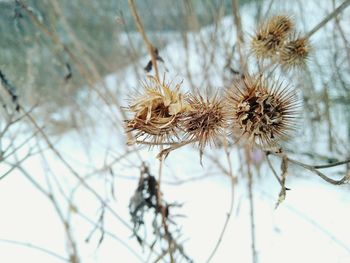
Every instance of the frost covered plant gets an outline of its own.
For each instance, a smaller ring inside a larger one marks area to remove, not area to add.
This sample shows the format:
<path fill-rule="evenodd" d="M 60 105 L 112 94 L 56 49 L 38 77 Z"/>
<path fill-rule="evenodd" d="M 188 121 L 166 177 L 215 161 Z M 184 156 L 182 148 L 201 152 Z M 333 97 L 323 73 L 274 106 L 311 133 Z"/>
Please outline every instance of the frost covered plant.
<path fill-rule="evenodd" d="M 207 144 L 215 143 L 216 139 L 220 137 L 225 136 L 225 128 L 227 128 L 228 116 L 224 101 L 219 98 L 217 94 L 211 98 L 207 97 L 205 98 L 199 94 L 194 95 L 190 95 L 187 100 L 189 105 L 191 105 L 191 108 L 183 114 L 181 121 L 181 125 L 187 140 L 197 141 L 199 146 L 200 153 L 202 153 L 204 148 Z"/>
<path fill-rule="evenodd" d="M 285 44 L 281 50 L 280 54 L 280 58 L 279 61 L 282 66 L 284 69 L 303 68 L 306 66 L 307 59 L 308 59 L 311 47 L 310 46 L 309 39 L 300 37 L 295 39 L 291 40 Z"/>
<path fill-rule="evenodd" d="M 252 39 L 251 44 L 251 49 L 252 51 L 258 59 L 273 58 L 281 48 L 288 37 L 288 36 L 294 29 L 294 24 L 291 18 L 287 16 L 283 15 L 274 16 L 264 23 L 261 24 Z"/>
<path fill-rule="evenodd" d="M 244 139 L 251 145 L 256 144 L 264 148 L 276 147 L 280 141 L 288 138 L 290 133 L 295 127 L 295 121 L 297 117 L 298 99 L 294 90 L 278 82 L 273 82 L 264 79 L 260 76 L 255 77 L 245 76 L 242 80 L 235 82 L 233 86 L 228 92 L 228 104 L 231 108 L 232 114 L 233 130 L 233 134 L 241 140 Z"/>
<path fill-rule="evenodd" d="M 148 81 L 142 83 L 142 90 L 139 94 L 132 98 L 129 107 L 129 109 L 134 115 L 132 119 L 126 121 L 127 132 L 135 131 L 135 138 L 145 140 L 150 139 L 154 144 L 171 141 L 173 137 L 177 137 L 177 130 L 179 126 L 179 117 L 188 107 L 183 94 L 180 93 L 181 84 L 177 84 L 172 88 L 170 83 L 161 82 L 151 76 Z"/>

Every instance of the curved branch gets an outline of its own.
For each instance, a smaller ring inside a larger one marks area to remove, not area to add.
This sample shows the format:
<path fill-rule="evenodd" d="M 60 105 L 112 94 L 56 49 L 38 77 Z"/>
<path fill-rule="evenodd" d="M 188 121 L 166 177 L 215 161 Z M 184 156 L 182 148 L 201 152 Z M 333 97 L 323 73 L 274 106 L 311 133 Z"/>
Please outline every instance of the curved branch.
<path fill-rule="evenodd" d="M 340 185 L 349 183 L 350 179 L 350 173 L 347 174 L 340 179 L 338 180 L 333 179 L 327 176 L 317 169 L 321 169 L 333 167 L 341 165 L 348 163 L 350 163 L 350 159 L 330 164 L 326 165 L 312 165 L 306 164 L 290 158 L 286 157 L 288 162 L 297 165 L 306 169 L 322 178 L 324 180 L 334 185 Z M 281 153 L 271 152 L 266 152 L 267 155 L 272 154 L 279 157 L 283 157 Z"/>
<path fill-rule="evenodd" d="M 32 249 L 37 250 L 51 256 L 56 258 L 62 261 L 69 262 L 70 262 L 70 260 L 54 252 L 42 247 L 29 243 L 12 240 L 4 239 L 0 239 L 0 242 L 5 243 L 11 244 L 19 246 L 27 247 Z"/>
<path fill-rule="evenodd" d="M 331 13 L 327 16 L 318 24 L 312 29 L 307 33 L 306 37 L 309 38 L 326 24 L 349 6 L 350 2 L 350 0 L 347 0 L 345 1 Z"/>

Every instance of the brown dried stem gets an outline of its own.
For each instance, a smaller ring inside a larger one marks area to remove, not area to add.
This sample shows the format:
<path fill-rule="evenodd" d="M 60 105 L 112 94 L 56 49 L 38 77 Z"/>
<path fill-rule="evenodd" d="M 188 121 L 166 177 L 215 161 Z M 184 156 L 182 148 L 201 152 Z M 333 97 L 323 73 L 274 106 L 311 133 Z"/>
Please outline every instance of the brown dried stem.
<path fill-rule="evenodd" d="M 349 6 L 350 2 L 350 0 L 347 0 L 345 1 L 331 13 L 327 16 L 318 24 L 306 34 L 306 38 L 309 38 L 325 25 L 331 20 L 334 18 Z"/>
<path fill-rule="evenodd" d="M 134 0 L 129 0 L 128 3 L 136 24 L 138 30 L 141 35 L 151 57 L 151 61 L 153 66 L 155 70 L 155 77 L 159 82 L 159 75 L 156 57 L 157 57 L 155 49 L 149 40 L 145 32 L 144 27 L 138 14 L 136 6 Z M 166 237 L 168 241 L 168 250 L 170 258 L 171 263 L 175 262 L 174 259 L 172 249 L 172 240 L 169 234 L 168 227 L 166 222 L 165 207 L 161 205 L 161 208 L 162 222 Z M 158 183 L 159 185 L 157 195 L 159 202 L 161 202 L 161 192 L 160 187 L 161 183 L 163 166 L 164 158 L 165 158 L 163 155 L 159 155 L 159 168 Z"/>
<path fill-rule="evenodd" d="M 266 152 L 265 156 L 269 167 L 273 173 L 274 176 L 277 180 L 281 186 L 283 186 L 281 178 L 279 177 L 270 160 L 268 157 L 268 155 Z"/>
<path fill-rule="evenodd" d="M 52 251 L 34 244 L 26 242 L 19 241 L 6 239 L 0 239 L 1 244 L 2 243 L 6 243 L 19 246 L 26 247 L 42 252 L 55 258 L 62 261 L 67 262 L 71 262 L 70 259 L 64 257 Z"/>
<path fill-rule="evenodd" d="M 155 49 L 149 40 L 145 32 L 144 27 L 138 14 L 136 6 L 134 0 L 128 0 L 129 6 L 136 24 L 138 30 L 142 37 L 144 42 L 145 42 L 146 46 L 151 57 L 151 60 L 155 70 L 155 76 L 159 81 L 159 75 L 156 57 L 156 53 Z"/>
<path fill-rule="evenodd" d="M 338 180 L 333 179 L 320 172 L 318 169 L 323 169 L 337 166 L 345 164 L 350 163 L 350 159 L 326 165 L 312 165 L 306 164 L 290 158 L 281 153 L 271 152 L 266 152 L 266 154 L 272 154 L 279 157 L 283 158 L 285 156 L 286 160 L 291 163 L 299 166 L 317 175 L 323 179 L 324 180 L 334 185 L 340 185 L 349 183 L 350 178 L 350 174 L 347 174 L 340 179 Z"/>
<path fill-rule="evenodd" d="M 228 149 L 228 144 L 227 139 L 225 136 L 223 141 L 226 159 L 227 159 L 228 167 L 227 175 L 229 176 L 231 183 L 231 199 L 229 211 L 227 214 L 226 220 L 223 227 L 218 240 L 206 263 L 208 263 L 211 261 L 219 247 L 222 241 L 223 237 L 225 233 L 234 208 L 234 191 L 235 177 L 233 176 L 232 165 L 230 155 L 230 153 Z"/>
<path fill-rule="evenodd" d="M 236 25 L 236 30 L 237 46 L 240 59 L 240 71 L 244 73 L 246 72 L 246 63 L 242 50 L 242 45 L 244 42 L 244 37 L 242 27 L 241 18 L 239 9 L 239 5 L 238 0 L 232 0 L 232 10 L 234 19 L 235 27 Z"/>
<path fill-rule="evenodd" d="M 181 147 L 198 141 L 197 139 L 194 139 L 192 140 L 180 142 L 175 144 L 170 147 L 164 149 L 160 151 L 160 152 L 157 156 L 158 159 L 164 159 L 168 156 L 170 152 L 177 149 Z"/>
<path fill-rule="evenodd" d="M 251 241 L 252 261 L 253 263 L 257 263 L 256 239 L 255 234 L 255 221 L 254 206 L 253 185 L 253 175 L 251 169 L 251 162 L 250 151 L 249 147 L 245 147 L 247 163 L 248 183 L 248 188 L 249 202 L 250 216 L 251 236 Z"/>

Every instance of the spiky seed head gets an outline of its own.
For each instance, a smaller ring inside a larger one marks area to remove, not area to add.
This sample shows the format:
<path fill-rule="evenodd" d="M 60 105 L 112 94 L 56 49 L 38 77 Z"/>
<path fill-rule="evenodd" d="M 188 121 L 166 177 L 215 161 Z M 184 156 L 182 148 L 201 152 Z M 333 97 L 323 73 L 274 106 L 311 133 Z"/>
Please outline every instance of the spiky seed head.
<path fill-rule="evenodd" d="M 260 76 L 252 77 L 246 76 L 241 80 L 236 82 L 228 92 L 228 104 L 231 109 L 231 114 L 233 129 L 233 134 L 241 140 L 245 140 L 250 145 L 256 144 L 264 148 L 277 147 L 282 140 L 288 139 L 290 132 L 296 128 L 296 120 L 298 116 L 298 99 L 294 90 L 278 82 L 271 83 L 265 80 Z"/>
<path fill-rule="evenodd" d="M 184 113 L 181 121 L 182 127 L 185 134 L 186 140 L 198 140 L 198 145 L 201 153 L 204 149 L 207 144 L 211 144 L 216 142 L 220 137 L 225 136 L 225 128 L 227 128 L 228 118 L 228 114 L 225 105 L 224 101 L 216 95 L 211 98 L 208 97 L 204 98 L 201 95 L 198 94 L 194 95 L 190 95 L 187 100 L 189 105 L 191 105 L 191 109 Z"/>
<path fill-rule="evenodd" d="M 276 15 L 269 19 L 267 27 L 268 25 L 270 32 L 272 32 L 276 35 L 280 35 L 284 36 L 290 33 L 294 30 L 294 22 L 293 22 L 291 17 L 286 15 Z"/>
<path fill-rule="evenodd" d="M 308 39 L 306 38 L 301 37 L 290 41 L 285 44 L 281 50 L 280 55 L 280 60 L 279 58 L 280 63 L 285 70 L 297 68 L 305 68 L 310 53 L 311 47 L 311 46 Z"/>
<path fill-rule="evenodd" d="M 179 126 L 179 116 L 189 107 L 186 102 L 184 95 L 180 93 L 181 83 L 176 84 L 174 88 L 171 87 L 171 83 L 161 82 L 150 76 L 148 80 L 142 83 L 142 89 L 136 97 L 132 98 L 128 109 L 134 114 L 132 119 L 126 121 L 127 132 L 137 131 L 134 135 L 136 139 L 140 138 L 145 141 L 149 140 L 154 144 L 171 141 L 175 138 L 177 138 L 177 130 Z"/>
<path fill-rule="evenodd" d="M 282 15 L 274 16 L 267 21 L 261 24 L 252 39 L 251 44 L 251 49 L 252 51 L 258 59 L 273 58 L 277 53 L 283 45 L 288 36 L 294 29 L 294 24 L 291 18 L 287 16 Z"/>

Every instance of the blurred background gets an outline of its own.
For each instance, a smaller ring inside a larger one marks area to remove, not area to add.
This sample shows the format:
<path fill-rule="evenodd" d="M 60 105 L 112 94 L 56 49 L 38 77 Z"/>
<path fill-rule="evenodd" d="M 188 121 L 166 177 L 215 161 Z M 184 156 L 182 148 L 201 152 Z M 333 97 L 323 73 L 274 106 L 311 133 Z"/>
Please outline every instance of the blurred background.
<path fill-rule="evenodd" d="M 350 9 L 346 9 L 349 1 L 327 0 L 315 1 L 287 0 L 161 0 L 98 0 L 0 0 L 0 100 L 1 104 L 0 143 L 0 262 L 115 262 L 350 262 L 349 185 L 333 185 L 323 180 L 310 170 L 290 164 L 288 170 L 286 199 L 276 208 L 281 188 L 274 176 L 275 170 L 280 174 L 281 158 L 272 156 L 267 162 L 265 153 L 257 149 L 250 153 L 251 165 L 247 165 L 245 150 L 230 144 L 229 154 L 220 146 L 205 149 L 201 166 L 198 149 L 189 145 L 172 152 L 165 161 L 160 185 L 163 199 L 169 209 L 168 230 L 164 231 L 160 212 L 149 206 L 136 217 L 132 212 L 133 205 L 142 203 L 141 178 L 157 178 L 159 162 L 156 157 L 160 148 L 141 145 L 128 145 L 124 125 L 130 114 L 127 110 L 131 95 L 143 88 L 139 82 L 154 74 L 154 69 L 145 70 L 151 58 L 130 10 L 130 1 L 134 3 L 148 39 L 159 52 L 158 66 L 161 78 L 181 84 L 183 91 L 223 92 L 240 74 L 240 47 L 250 70 L 257 71 L 257 66 L 250 52 L 250 41 L 261 21 L 276 14 L 288 15 L 294 20 L 300 36 L 305 35 L 344 2 L 344 9 L 310 37 L 312 48 L 305 70 L 288 72 L 277 70 L 273 72 L 273 78 L 282 80 L 297 90 L 302 102 L 302 112 L 295 135 L 282 146 L 289 157 L 306 164 L 330 164 L 350 159 L 350 52 L 349 35 Z M 349 176 L 350 166 L 345 164 L 319 170 L 334 180 Z M 169 248 L 166 231 L 171 233 L 173 248 Z M 237 30 L 237 16 L 243 30 Z"/>

